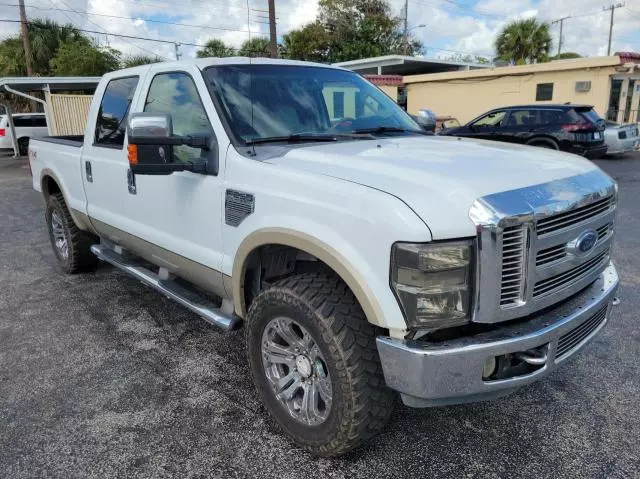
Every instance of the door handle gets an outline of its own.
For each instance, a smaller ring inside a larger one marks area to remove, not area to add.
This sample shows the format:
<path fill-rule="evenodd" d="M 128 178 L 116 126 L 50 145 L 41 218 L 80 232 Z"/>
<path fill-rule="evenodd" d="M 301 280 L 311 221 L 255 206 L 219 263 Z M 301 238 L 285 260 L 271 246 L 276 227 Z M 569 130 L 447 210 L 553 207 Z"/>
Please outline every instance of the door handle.
<path fill-rule="evenodd" d="M 127 176 L 128 190 L 130 194 L 135 195 L 137 194 L 137 190 L 135 178 L 135 175 L 131 169 L 129 168 L 127 171 Z"/>
<path fill-rule="evenodd" d="M 91 162 L 89 161 L 85 161 L 85 171 L 87 182 L 93 182 L 92 169 Z"/>

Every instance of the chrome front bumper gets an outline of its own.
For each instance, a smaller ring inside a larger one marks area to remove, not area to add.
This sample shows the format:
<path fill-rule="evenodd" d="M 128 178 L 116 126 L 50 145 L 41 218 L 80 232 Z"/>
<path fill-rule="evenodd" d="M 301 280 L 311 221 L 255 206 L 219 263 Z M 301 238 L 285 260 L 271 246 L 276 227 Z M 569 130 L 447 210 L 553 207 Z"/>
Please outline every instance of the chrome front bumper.
<path fill-rule="evenodd" d="M 424 407 L 471 402 L 499 397 L 546 376 L 563 361 L 573 355 L 602 329 L 608 320 L 612 303 L 619 281 L 615 267 L 611 262 L 596 281 L 580 293 L 557 306 L 529 320 L 514 324 L 509 324 L 489 332 L 442 342 L 428 342 L 417 340 L 401 340 L 381 336 L 377 338 L 377 345 L 387 386 L 401 393 L 404 403 L 413 407 Z M 483 367 L 488 359 L 527 351 L 533 349 L 543 350 L 546 360 L 532 371 L 506 379 L 483 380 Z M 576 334 L 589 328 L 605 307 L 606 314 L 588 334 L 578 342 L 569 342 Z M 562 355 L 556 353 L 562 337 L 564 342 Z"/>

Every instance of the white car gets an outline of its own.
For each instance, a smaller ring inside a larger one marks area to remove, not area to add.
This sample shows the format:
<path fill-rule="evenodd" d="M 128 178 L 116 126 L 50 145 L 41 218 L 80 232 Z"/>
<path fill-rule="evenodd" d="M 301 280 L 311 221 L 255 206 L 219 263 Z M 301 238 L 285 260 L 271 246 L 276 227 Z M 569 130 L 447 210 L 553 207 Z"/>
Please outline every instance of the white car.
<path fill-rule="evenodd" d="M 607 146 L 607 155 L 614 154 L 620 154 L 640 149 L 640 145 L 639 124 L 635 123 L 622 125 L 612 122 L 608 122 L 604 134 L 604 139 Z"/>
<path fill-rule="evenodd" d="M 46 117 L 44 113 L 17 113 L 12 115 L 18 144 L 19 152 L 22 155 L 26 155 L 28 151 L 29 141 L 32 138 L 46 136 L 48 132 Z M 11 130 L 7 115 L 0 115 L 0 150 L 6 150 L 13 149 L 13 144 Z"/>
<path fill-rule="evenodd" d="M 327 456 L 342 454 L 381 431 L 390 416 L 396 391 L 412 407 L 437 406 L 497 398 L 548 375 L 589 342 L 606 325 L 619 280 L 611 258 L 618 193 L 616 182 L 588 160 L 557 151 L 485 141 L 427 135 L 389 96 L 354 72 L 325 65 L 272 59 L 211 58 L 142 66 L 106 74 L 94 94 L 84 137 L 49 137 L 33 141 L 29 152 L 34 188 L 42 194 L 49 237 L 59 265 L 69 274 L 92 270 L 102 259 L 225 330 L 244 326 L 248 368 L 267 411 L 294 442 L 315 454 Z"/>

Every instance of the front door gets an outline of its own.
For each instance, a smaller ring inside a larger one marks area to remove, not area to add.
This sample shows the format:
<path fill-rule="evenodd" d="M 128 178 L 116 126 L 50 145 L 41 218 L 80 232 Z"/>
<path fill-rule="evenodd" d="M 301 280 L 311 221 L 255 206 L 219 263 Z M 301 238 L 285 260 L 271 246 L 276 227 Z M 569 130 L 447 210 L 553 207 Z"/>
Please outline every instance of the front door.
<path fill-rule="evenodd" d="M 127 231 L 167 252 L 154 248 L 154 262 L 175 271 L 189 266 L 189 261 L 220 272 L 222 257 L 222 212 L 223 208 L 222 175 L 193 173 L 184 171 L 164 176 L 150 175 L 134 175 L 135 186 L 127 194 L 124 202 L 129 221 L 126 227 Z M 163 72 L 159 67 L 153 67 L 147 77 L 134 111 L 171 114 L 174 135 L 185 135 L 207 133 L 213 136 L 213 129 L 207 111 L 207 107 L 215 115 L 210 97 L 206 96 L 206 107 L 197 90 L 207 92 L 201 73 L 196 68 L 192 71 Z M 218 149 L 207 150 L 176 145 L 173 149 L 172 161 L 182 162 L 206 160 L 210 162 L 217 160 Z"/>
<path fill-rule="evenodd" d="M 462 136 L 474 138 L 490 140 L 495 139 L 496 131 L 502 124 L 506 117 L 506 111 L 503 110 L 499 111 L 493 111 L 487 114 L 467 125 L 467 132 Z"/>

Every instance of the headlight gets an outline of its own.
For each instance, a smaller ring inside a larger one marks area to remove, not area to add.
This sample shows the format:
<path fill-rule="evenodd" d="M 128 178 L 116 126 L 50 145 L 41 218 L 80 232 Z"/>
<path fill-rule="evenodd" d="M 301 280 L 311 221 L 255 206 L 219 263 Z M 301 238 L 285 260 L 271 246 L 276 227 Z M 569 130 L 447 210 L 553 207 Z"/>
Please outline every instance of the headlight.
<path fill-rule="evenodd" d="M 404 311 L 409 328 L 422 328 L 432 330 L 466 324 L 470 319 L 471 289 L 472 240 L 443 243 L 423 244 L 397 243 L 392 247 L 391 284 Z"/>

